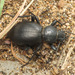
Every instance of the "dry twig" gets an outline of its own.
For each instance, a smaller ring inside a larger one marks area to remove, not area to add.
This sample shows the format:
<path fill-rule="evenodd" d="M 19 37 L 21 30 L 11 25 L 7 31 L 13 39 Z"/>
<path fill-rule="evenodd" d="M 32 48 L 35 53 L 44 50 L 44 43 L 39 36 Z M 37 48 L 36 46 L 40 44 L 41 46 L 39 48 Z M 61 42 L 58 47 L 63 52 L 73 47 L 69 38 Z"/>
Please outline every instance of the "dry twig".
<path fill-rule="evenodd" d="M 6 35 L 10 30 L 17 23 L 17 21 L 15 21 L 19 15 L 20 14 L 21 17 L 33 2 L 34 0 L 33 0 L 28 4 L 28 6 L 24 9 L 24 11 L 22 12 L 23 8 L 24 8 L 26 2 L 26 0 L 24 0 L 24 1 L 18 12 L 17 13 L 14 18 L 12 19 L 12 21 L 8 24 L 8 26 L 0 33 L 0 39 L 2 39 L 4 37 L 4 35 Z M 21 12 L 22 12 L 22 13 Z M 21 14 L 20 13 L 21 13 Z M 15 22 L 14 21 L 15 21 Z"/>
<path fill-rule="evenodd" d="M 69 50 L 66 56 L 63 64 L 61 68 L 63 70 L 67 67 L 68 61 L 73 50 L 75 46 L 74 44 L 73 47 L 69 49 Z"/>
<path fill-rule="evenodd" d="M 18 56 L 17 58 L 15 51 L 14 53 L 12 42 L 11 43 L 11 51 L 14 57 L 23 64 L 26 64 L 24 63 L 25 61 L 24 60 L 19 58 Z"/>
<path fill-rule="evenodd" d="M 13 23 L 17 18 L 23 9 L 25 5 L 26 1 L 27 0 L 24 0 L 23 4 L 22 5 L 19 10 L 15 16 L 12 20 L 7 26 L 0 34 L 0 39 L 2 39 L 5 34 L 7 34 L 8 31 L 14 26 Z"/>
<path fill-rule="evenodd" d="M 0 57 L 1 57 L 6 54 L 8 53 L 6 52 L 5 52 L 1 54 Z"/>
<path fill-rule="evenodd" d="M 68 52 L 64 60 L 64 62 L 61 68 L 61 69 L 65 69 L 67 65 L 68 61 L 67 62 L 67 58 L 68 60 L 72 52 L 74 47 L 75 47 L 75 45 L 73 45 L 73 46 Z M 70 42 L 72 38 L 71 39 L 72 35 L 72 34 L 71 34 L 67 43 L 65 46 L 65 48 L 64 48 L 62 53 L 59 59 L 57 67 L 58 66 L 60 66 L 60 63 L 63 57 L 63 55 L 68 47 Z M 72 33 L 74 33 L 75 29 L 75 26 L 72 31 Z"/>

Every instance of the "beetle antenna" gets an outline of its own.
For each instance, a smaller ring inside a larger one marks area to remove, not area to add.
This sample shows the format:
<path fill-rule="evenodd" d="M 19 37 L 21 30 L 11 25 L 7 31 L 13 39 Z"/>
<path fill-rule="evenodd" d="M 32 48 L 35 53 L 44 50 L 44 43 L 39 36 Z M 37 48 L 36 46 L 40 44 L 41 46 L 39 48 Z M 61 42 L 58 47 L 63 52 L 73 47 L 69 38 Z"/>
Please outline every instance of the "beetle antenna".
<path fill-rule="evenodd" d="M 75 35 L 75 34 L 69 31 L 64 31 L 66 32 L 70 34 L 71 34 Z"/>

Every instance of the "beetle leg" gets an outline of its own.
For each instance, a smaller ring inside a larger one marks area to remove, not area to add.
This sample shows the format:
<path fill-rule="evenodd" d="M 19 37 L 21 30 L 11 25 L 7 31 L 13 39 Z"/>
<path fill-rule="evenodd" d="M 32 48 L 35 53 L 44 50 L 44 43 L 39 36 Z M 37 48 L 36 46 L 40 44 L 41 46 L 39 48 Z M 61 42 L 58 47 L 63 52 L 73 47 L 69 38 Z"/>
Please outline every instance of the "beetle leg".
<path fill-rule="evenodd" d="M 11 16 L 9 17 L 14 17 L 16 15 L 7 14 L 9 13 L 6 13 L 2 14 L 2 16 L 7 15 Z M 27 17 L 31 17 L 33 15 L 24 15 L 22 16 L 17 16 L 21 18 Z"/>
<path fill-rule="evenodd" d="M 57 50 L 59 50 L 61 43 L 60 41 L 57 47 Z"/>
<path fill-rule="evenodd" d="M 34 56 L 37 52 L 39 49 L 40 51 L 40 49 L 42 45 L 43 44 L 39 45 L 36 49 L 36 51 L 35 49 L 32 57 L 31 57 L 27 63 L 21 66 L 22 68 L 27 65 L 28 65 L 31 60 L 32 60 Z"/>
<path fill-rule="evenodd" d="M 59 48 L 61 44 L 61 42 L 59 42 L 57 47 L 56 47 L 53 45 L 51 45 L 51 48 L 56 51 L 60 49 Z"/>
<path fill-rule="evenodd" d="M 58 49 L 53 45 L 49 46 L 54 50 L 56 51 Z"/>
<path fill-rule="evenodd" d="M 31 50 L 31 47 L 27 47 L 23 50 L 28 51 L 30 48 Z"/>
<path fill-rule="evenodd" d="M 51 24 L 53 26 L 57 25 L 55 24 L 58 23 L 62 26 L 63 24 L 59 22 L 61 21 L 54 20 L 53 21 Z"/>
<path fill-rule="evenodd" d="M 31 17 L 31 20 L 34 22 L 35 19 L 37 23 L 40 24 L 38 17 L 36 16 L 31 12 L 28 12 L 32 14 L 31 15 L 27 15 L 19 16 L 17 16 L 22 18 L 27 17 Z M 12 17 L 13 17 L 15 16 L 7 13 L 6 13 L 2 15 L 8 15 Z"/>
<path fill-rule="evenodd" d="M 37 23 L 40 24 L 39 20 L 37 16 L 33 15 L 32 17 L 31 15 L 31 19 L 34 23 L 35 19 Z"/>
<path fill-rule="evenodd" d="M 31 19 L 34 23 L 35 19 L 37 23 L 40 24 L 38 17 L 33 14 L 30 10 L 28 10 L 29 12 L 32 16 L 31 15 Z"/>

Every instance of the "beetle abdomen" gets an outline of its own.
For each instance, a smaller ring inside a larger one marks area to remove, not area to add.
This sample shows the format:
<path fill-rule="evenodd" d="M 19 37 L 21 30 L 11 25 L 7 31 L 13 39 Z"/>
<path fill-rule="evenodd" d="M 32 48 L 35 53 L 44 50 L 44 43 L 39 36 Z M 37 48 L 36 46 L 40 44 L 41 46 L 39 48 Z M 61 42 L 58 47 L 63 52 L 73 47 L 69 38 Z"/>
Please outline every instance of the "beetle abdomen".
<path fill-rule="evenodd" d="M 14 26 L 8 34 L 8 37 L 14 42 L 18 45 L 23 45 L 21 46 L 25 45 L 32 46 L 38 44 L 42 42 L 42 33 L 41 35 L 42 30 L 42 26 L 36 23 L 32 22 L 21 22 L 23 23 L 18 23 L 15 27 Z"/>

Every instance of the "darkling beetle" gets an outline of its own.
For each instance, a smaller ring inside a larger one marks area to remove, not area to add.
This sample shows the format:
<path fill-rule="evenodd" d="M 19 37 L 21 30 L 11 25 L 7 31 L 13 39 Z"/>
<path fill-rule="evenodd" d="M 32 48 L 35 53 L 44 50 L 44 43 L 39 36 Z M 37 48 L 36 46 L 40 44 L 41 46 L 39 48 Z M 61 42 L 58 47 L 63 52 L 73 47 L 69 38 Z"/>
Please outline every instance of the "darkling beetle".
<path fill-rule="evenodd" d="M 32 48 L 35 46 L 36 46 L 38 47 L 34 50 L 33 48 L 33 55 L 32 56 L 26 64 L 22 66 L 22 67 L 30 63 L 28 62 L 31 61 L 35 54 L 36 54 L 38 50 L 40 50 L 41 47 L 43 42 L 45 42 L 49 44 L 53 50 L 57 50 L 60 46 L 60 42 L 61 44 L 66 38 L 66 36 L 65 31 L 61 30 L 57 30 L 56 26 L 55 28 L 56 23 L 60 23 L 58 24 L 62 25 L 59 21 L 55 20 L 51 23 L 52 24 L 44 28 L 40 25 L 39 20 L 32 12 L 31 14 L 33 15 L 25 16 L 23 17 L 31 17 L 31 21 L 23 21 L 18 23 L 8 32 L 7 36 L 15 43 L 20 46 L 27 46 L 29 49 L 29 47 Z M 59 42 L 57 47 L 54 46 L 53 43 L 57 43 L 55 42 Z M 36 23 L 35 21 L 36 19 Z"/>

